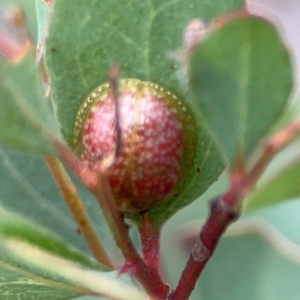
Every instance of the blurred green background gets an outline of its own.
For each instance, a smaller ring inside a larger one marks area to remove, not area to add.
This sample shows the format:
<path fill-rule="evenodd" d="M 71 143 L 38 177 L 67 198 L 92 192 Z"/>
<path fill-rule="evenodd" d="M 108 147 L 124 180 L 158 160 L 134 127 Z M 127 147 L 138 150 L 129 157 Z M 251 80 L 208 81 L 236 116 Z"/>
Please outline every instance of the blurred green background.
<path fill-rule="evenodd" d="M 242 220 L 256 219 L 245 229 L 241 221 L 239 228 L 242 233 L 237 233 L 223 239 L 214 256 L 208 265 L 198 283 L 191 299 L 216 300 L 300 300 L 300 199 L 294 199 L 270 208 L 263 209 L 247 215 L 242 216 Z M 222 192 L 227 186 L 226 176 L 222 175 L 201 198 L 172 217 L 164 227 L 162 235 L 161 259 L 162 263 L 162 272 L 167 281 L 174 287 L 178 280 L 185 263 L 194 235 L 200 228 L 199 222 L 207 217 L 208 209 L 207 201 Z M 253 0 L 248 2 L 251 10 L 266 17 L 279 22 L 286 40 L 292 51 L 296 67 L 300 62 L 300 37 L 299 33 L 300 23 L 300 2 L 296 0 Z M 287 149 L 274 160 L 262 181 L 279 168 L 286 161 L 298 153 L 300 144 L 295 144 Z M 36 40 L 37 32 L 34 0 L 20 0 L 16 2 L 23 4 L 27 14 L 33 36 Z M 295 91 L 294 108 L 299 115 L 299 96 Z M 269 223 L 272 227 L 265 230 L 260 227 L 260 222 L 256 218 Z M 84 297 L 81 299 L 92 299 L 92 297 Z M 1 0 L 1 4 L 7 1 Z"/>

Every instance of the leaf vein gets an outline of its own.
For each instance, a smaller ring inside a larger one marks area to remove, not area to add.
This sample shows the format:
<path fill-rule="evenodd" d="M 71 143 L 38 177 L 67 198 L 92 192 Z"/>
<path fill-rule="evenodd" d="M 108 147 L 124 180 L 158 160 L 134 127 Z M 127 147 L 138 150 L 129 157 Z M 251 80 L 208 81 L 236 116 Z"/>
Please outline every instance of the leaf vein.
<path fill-rule="evenodd" d="M 249 80 L 249 76 L 251 68 L 250 58 L 251 52 L 250 41 L 249 39 L 249 43 L 250 44 L 246 43 L 243 48 L 240 55 L 240 65 L 244 67 L 240 69 L 239 83 L 240 89 L 240 95 L 237 99 L 238 103 L 239 115 L 239 140 L 238 151 L 242 151 L 242 155 L 244 156 L 245 146 L 245 142 L 246 142 L 245 138 L 247 126 L 247 104 L 248 100 L 247 93 L 247 88 Z M 249 32 L 247 36 L 249 38 Z"/>

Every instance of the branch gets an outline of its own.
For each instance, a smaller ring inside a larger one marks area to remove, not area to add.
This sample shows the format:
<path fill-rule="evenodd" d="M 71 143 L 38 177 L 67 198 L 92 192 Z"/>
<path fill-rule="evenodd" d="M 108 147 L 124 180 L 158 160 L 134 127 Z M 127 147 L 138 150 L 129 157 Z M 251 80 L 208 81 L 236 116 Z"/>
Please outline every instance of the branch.
<path fill-rule="evenodd" d="M 111 85 L 116 108 L 116 132 L 117 138 L 115 150 L 113 153 L 101 161 L 97 162 L 91 168 L 83 162 L 65 145 L 56 140 L 52 141 L 54 146 L 62 158 L 96 198 L 101 208 L 107 223 L 113 235 L 117 245 L 120 249 L 126 261 L 125 265 L 121 268 L 121 272 L 126 272 L 130 271 L 143 286 L 150 296 L 158 300 L 166 299 L 169 292 L 169 286 L 162 281 L 157 270 L 148 266 L 139 255 L 132 242 L 129 237 L 127 226 L 118 210 L 116 203 L 109 184 L 108 176 L 109 170 L 114 164 L 120 149 L 121 141 L 121 131 L 119 121 L 119 91 L 118 82 L 119 66 L 113 66 L 109 72 L 109 81 Z"/>
<path fill-rule="evenodd" d="M 175 291 L 170 295 L 169 300 L 184 300 L 188 299 L 195 286 L 198 279 L 204 268 L 211 257 L 222 235 L 226 229 L 238 216 L 237 210 L 231 208 L 224 202 L 224 198 L 222 197 L 217 198 L 211 202 L 211 211 L 209 219 L 207 220 L 202 229 L 199 240 L 194 247 L 187 263 L 183 271 L 180 279 Z"/>
<path fill-rule="evenodd" d="M 90 219 L 86 211 L 83 203 L 79 196 L 76 188 L 70 179 L 68 175 L 60 161 L 56 158 L 48 156 L 44 156 L 44 160 L 54 179 L 58 187 L 62 194 L 66 204 L 70 210 L 79 228 L 95 258 L 101 263 L 112 269 L 113 269 L 113 265 L 108 256 L 102 244 L 99 239 Z"/>
<path fill-rule="evenodd" d="M 98 171 L 97 173 L 98 177 L 98 182 L 96 186 L 89 187 L 90 191 L 93 193 L 99 204 L 103 212 L 107 222 L 114 236 L 117 245 L 121 250 L 126 262 L 121 271 L 132 271 L 135 276 L 149 294 L 156 299 L 165 299 L 169 291 L 169 287 L 167 284 L 163 283 L 157 271 L 148 267 L 138 254 L 132 242 L 129 237 L 127 227 L 117 208 L 114 198 L 109 185 L 107 176 L 105 174 Z"/>
<path fill-rule="evenodd" d="M 228 191 L 211 202 L 211 210 L 210 215 L 203 227 L 199 236 L 199 240 L 194 247 L 187 263 L 183 271 L 178 284 L 174 292 L 172 292 L 168 300 L 184 300 L 188 299 L 194 288 L 196 283 L 204 268 L 214 252 L 217 245 L 222 235 L 230 224 L 237 219 L 240 205 L 245 196 L 253 189 L 261 175 L 275 155 L 290 143 L 300 132 L 300 120 L 295 120 L 273 135 L 266 143 L 261 155 L 258 159 L 256 163 L 249 172 L 244 173 L 244 169 L 240 163 L 237 163 L 236 168 L 231 173 L 231 185 Z"/>
<path fill-rule="evenodd" d="M 53 141 L 53 145 L 57 150 L 61 157 L 89 190 L 94 195 L 98 202 L 106 219 L 106 221 L 113 235 L 117 245 L 120 249 L 126 261 L 125 265 L 121 271 L 132 271 L 137 280 L 140 282 L 150 296 L 158 300 L 165 299 L 169 291 L 169 286 L 162 281 L 158 273 L 151 268 L 149 268 L 138 254 L 129 237 L 127 227 L 117 208 L 114 198 L 109 185 L 107 176 L 103 170 L 101 163 L 96 165 L 94 169 L 91 169 L 78 159 L 76 155 L 66 146 L 57 141 Z"/>
<path fill-rule="evenodd" d="M 252 169 L 249 173 L 247 177 L 247 187 L 253 187 L 269 163 L 274 157 L 278 153 L 291 143 L 300 133 L 300 120 L 296 119 L 284 127 L 272 136 L 266 144 L 264 150 L 262 154 Z"/>
<path fill-rule="evenodd" d="M 158 272 L 159 265 L 160 251 L 159 236 L 160 238 L 160 229 L 155 227 L 151 223 L 147 214 L 143 214 L 143 223 L 138 228 L 139 233 L 141 241 L 141 245 L 143 256 L 143 258 L 146 264 L 154 270 Z"/>

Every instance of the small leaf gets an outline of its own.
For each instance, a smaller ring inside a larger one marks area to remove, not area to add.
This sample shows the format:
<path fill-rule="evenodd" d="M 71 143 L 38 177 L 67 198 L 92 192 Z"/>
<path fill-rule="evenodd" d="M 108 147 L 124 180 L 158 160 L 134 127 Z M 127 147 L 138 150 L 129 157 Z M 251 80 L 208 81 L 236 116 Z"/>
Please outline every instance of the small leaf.
<path fill-rule="evenodd" d="M 237 156 L 246 161 L 260 141 L 268 132 L 284 111 L 291 91 L 293 81 L 291 60 L 289 54 L 276 29 L 268 22 L 260 18 L 248 16 L 244 18 L 234 20 L 208 33 L 196 48 L 189 62 L 189 69 L 191 97 L 201 108 L 202 116 L 208 127 L 230 164 L 233 165 Z"/>
<path fill-rule="evenodd" d="M 0 59 L 0 74 L 1 78 L 0 87 L 0 124 L 1 128 L 0 137 L 0 143 L 8 147 L 21 151 L 33 153 L 45 153 L 54 154 L 55 152 L 49 140 L 50 136 L 60 138 L 60 131 L 52 109 L 50 101 L 45 98 L 43 90 L 43 83 L 39 73 L 38 67 L 31 52 L 17 64 L 9 64 Z"/>
<path fill-rule="evenodd" d="M 49 270 L 44 270 L 37 262 L 36 266 L 31 263 L 26 263 L 22 258 L 15 256 L 11 249 L 7 249 L 7 244 L 16 244 L 21 257 L 25 254 L 26 247 L 22 246 L 27 245 L 41 249 L 59 257 L 63 261 L 78 264 L 82 267 L 95 271 L 100 270 L 107 270 L 107 267 L 101 265 L 92 259 L 87 257 L 77 250 L 66 245 L 61 239 L 44 229 L 19 217 L 0 208 L 0 266 L 1 282 L 0 297 L 10 297 L 4 299 L 15 299 L 21 295 L 23 299 L 32 299 L 35 297 L 38 299 L 64 299 L 90 293 L 89 290 L 82 287 L 77 283 L 67 279 Z M 38 262 L 38 255 L 34 257 Z"/>
<path fill-rule="evenodd" d="M 267 182 L 258 188 L 244 203 L 244 212 L 250 212 L 257 209 L 272 205 L 279 203 L 283 201 L 289 200 L 300 196 L 300 158 L 296 158 L 292 163 L 285 167 L 276 174 Z"/>

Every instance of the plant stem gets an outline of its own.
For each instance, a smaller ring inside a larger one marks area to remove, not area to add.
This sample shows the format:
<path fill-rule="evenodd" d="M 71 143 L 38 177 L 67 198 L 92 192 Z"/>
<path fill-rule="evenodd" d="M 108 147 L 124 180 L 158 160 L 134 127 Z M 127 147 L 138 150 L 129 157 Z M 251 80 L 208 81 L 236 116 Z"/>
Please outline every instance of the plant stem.
<path fill-rule="evenodd" d="M 118 210 L 108 182 L 108 177 L 104 174 L 99 174 L 98 185 L 90 189 L 98 201 L 105 216 L 107 222 L 113 234 L 117 244 L 121 251 L 126 261 L 125 265 L 120 271 L 132 271 L 135 276 L 150 295 L 156 299 L 165 299 L 169 291 L 169 287 L 167 284 L 163 283 L 157 271 L 148 267 L 138 254 L 128 235 L 128 230 Z"/>
<path fill-rule="evenodd" d="M 76 188 L 70 179 L 69 176 L 60 161 L 56 158 L 48 156 L 43 156 L 46 164 L 54 178 L 57 185 L 62 194 L 64 199 L 74 218 L 79 227 L 80 230 L 95 258 L 101 263 L 112 269 L 113 269 L 113 265 L 102 244 L 99 239 L 90 219 L 84 207 L 83 201 L 79 198 L 78 193 Z"/>
<path fill-rule="evenodd" d="M 211 211 L 210 216 L 204 225 L 201 231 L 199 240 L 195 245 L 184 269 L 178 284 L 174 292 L 170 295 L 169 300 L 187 300 L 192 292 L 199 277 L 214 251 L 219 240 L 226 229 L 238 216 L 236 209 L 232 208 L 225 203 L 223 196 L 220 196 L 211 202 Z"/>
<path fill-rule="evenodd" d="M 136 278 L 142 285 L 150 296 L 158 300 L 166 299 L 169 292 L 169 286 L 162 281 L 158 273 L 151 268 L 149 268 L 138 254 L 129 237 L 127 227 L 122 218 L 118 210 L 112 193 L 108 181 L 107 175 L 102 170 L 101 164 L 93 169 L 91 169 L 81 162 L 72 151 L 68 149 L 68 147 L 56 141 L 52 141 L 55 147 L 63 159 L 84 184 L 96 198 L 100 206 L 116 242 L 117 245 L 120 249 L 126 261 L 125 266 L 120 270 L 124 272 L 131 271 Z"/>
<path fill-rule="evenodd" d="M 274 156 L 292 141 L 300 132 L 300 120 L 295 120 L 273 135 L 267 142 L 260 156 L 255 164 L 249 172 L 246 172 L 239 158 L 234 170 L 230 172 L 231 184 L 229 190 L 222 195 L 211 202 L 211 210 L 210 215 L 203 227 L 199 236 L 199 240 L 194 247 L 176 288 L 169 297 L 168 300 L 187 300 L 193 290 L 198 279 L 207 263 L 211 257 L 222 235 L 230 224 L 237 219 L 239 207 L 244 197 L 253 189 L 261 175 Z"/>
<path fill-rule="evenodd" d="M 284 127 L 276 133 L 270 138 L 266 144 L 262 154 L 247 176 L 248 181 L 247 186 L 254 186 L 260 176 L 274 156 L 293 141 L 300 133 L 300 120 L 296 119 Z"/>
<path fill-rule="evenodd" d="M 143 221 L 142 225 L 138 227 L 138 230 L 140 235 L 143 258 L 146 264 L 152 268 L 154 270 L 158 272 L 159 264 L 159 258 L 160 246 L 159 242 L 160 232 L 159 228 L 154 227 L 151 223 L 147 214 L 143 214 Z"/>

